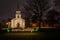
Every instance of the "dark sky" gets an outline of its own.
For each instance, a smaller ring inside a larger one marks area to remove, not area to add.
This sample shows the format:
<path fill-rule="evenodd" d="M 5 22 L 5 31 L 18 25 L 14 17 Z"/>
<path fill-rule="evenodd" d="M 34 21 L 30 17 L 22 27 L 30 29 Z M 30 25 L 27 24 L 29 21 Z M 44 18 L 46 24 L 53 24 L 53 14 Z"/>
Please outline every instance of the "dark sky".
<path fill-rule="evenodd" d="M 14 15 L 15 10 L 16 6 L 16 0 L 15 1 L 13 0 L 0 0 L 0 17 L 2 17 L 2 19 L 5 19 L 13 17 Z"/>
<path fill-rule="evenodd" d="M 0 20 L 11 18 L 14 18 L 16 13 L 15 14 L 16 10 L 16 5 L 17 7 L 16 3 L 17 5 L 17 0 L 0 0 Z M 24 9 L 24 5 L 29 3 L 26 2 L 31 0 L 19 0 L 19 4 L 21 12 L 22 11 L 26 11 Z M 55 6 L 55 8 L 54 9 L 58 12 L 60 12 L 60 6 Z M 52 6 L 53 5 L 54 5 L 52 1 L 54 0 L 49 0 L 48 3 L 48 5 Z M 28 13 L 24 14 L 26 13 L 22 13 L 24 19 L 25 18 L 29 16 L 29 14 Z M 59 3 L 57 0 L 57 4 L 60 4 L 60 0 Z M 48 0 L 46 0 L 46 1 L 47 1 Z"/>
<path fill-rule="evenodd" d="M 17 4 L 16 6 L 17 3 L 17 0 L 0 0 L 0 17 L 1 19 L 14 18 L 15 16 L 16 8 Z M 25 0 L 19 0 L 19 3 L 20 9 L 24 6 L 22 4 L 26 3 L 25 2 Z"/>

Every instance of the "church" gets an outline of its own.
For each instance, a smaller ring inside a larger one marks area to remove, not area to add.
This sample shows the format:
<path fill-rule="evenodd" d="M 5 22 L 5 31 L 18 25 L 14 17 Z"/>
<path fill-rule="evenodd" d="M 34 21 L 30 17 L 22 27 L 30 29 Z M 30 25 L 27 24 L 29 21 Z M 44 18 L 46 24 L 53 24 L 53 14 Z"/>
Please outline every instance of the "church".
<path fill-rule="evenodd" d="M 12 26 L 9 28 L 20 28 L 24 29 L 25 27 L 25 21 L 21 16 L 21 12 L 19 8 L 19 3 L 17 3 L 16 13 L 15 18 L 12 19 L 10 23 L 12 23 L 10 25 Z"/>

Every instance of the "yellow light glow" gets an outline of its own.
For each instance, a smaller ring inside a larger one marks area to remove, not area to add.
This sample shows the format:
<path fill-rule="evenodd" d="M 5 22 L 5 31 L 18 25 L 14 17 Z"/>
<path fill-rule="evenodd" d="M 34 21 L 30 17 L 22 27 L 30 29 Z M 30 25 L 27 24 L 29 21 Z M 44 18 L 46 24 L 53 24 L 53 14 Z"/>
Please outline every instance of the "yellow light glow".
<path fill-rule="evenodd" d="M 32 31 L 31 30 L 31 32 L 32 32 Z"/>
<path fill-rule="evenodd" d="M 6 25 L 10 24 L 8 23 L 7 21 Z"/>

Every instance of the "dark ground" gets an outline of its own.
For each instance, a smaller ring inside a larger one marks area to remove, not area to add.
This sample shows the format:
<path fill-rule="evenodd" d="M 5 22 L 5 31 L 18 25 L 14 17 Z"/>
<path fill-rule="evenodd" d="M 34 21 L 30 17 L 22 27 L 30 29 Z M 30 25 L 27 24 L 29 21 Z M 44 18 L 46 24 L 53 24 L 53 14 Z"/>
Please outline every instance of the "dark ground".
<path fill-rule="evenodd" d="M 49 31 L 45 32 L 44 31 L 38 32 L 31 32 L 33 33 L 29 32 L 17 32 L 11 33 L 13 32 L 7 33 L 4 32 L 0 34 L 0 39 L 1 39 L 8 40 L 6 39 L 10 40 L 13 39 L 11 40 L 16 40 L 14 39 L 19 40 L 40 40 L 45 39 L 43 40 L 51 39 L 55 39 L 53 40 L 58 39 L 60 39 L 60 32 L 59 32 L 56 30 L 55 29 L 53 33 L 53 31 L 51 31 L 47 32 Z"/>

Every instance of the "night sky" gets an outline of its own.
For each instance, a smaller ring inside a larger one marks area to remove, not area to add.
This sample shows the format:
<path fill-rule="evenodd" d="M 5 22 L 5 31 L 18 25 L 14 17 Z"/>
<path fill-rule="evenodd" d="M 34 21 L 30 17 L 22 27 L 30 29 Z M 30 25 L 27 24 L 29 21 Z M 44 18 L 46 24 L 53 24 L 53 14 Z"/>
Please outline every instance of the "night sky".
<path fill-rule="evenodd" d="M 17 2 L 17 0 L 0 0 L 0 18 L 5 19 L 10 18 L 14 18 L 15 16 L 16 8 L 17 4 L 16 6 Z M 22 4 L 22 3 L 26 2 L 23 0 L 19 0 L 19 5 L 21 10 Z"/>
<path fill-rule="evenodd" d="M 16 12 L 17 0 L 0 0 L 0 20 L 2 20 L 10 18 L 14 18 L 16 13 L 14 12 Z M 30 0 L 19 0 L 19 5 L 20 9 L 22 12 L 22 17 L 25 18 L 29 17 L 30 13 L 29 12 L 23 13 L 27 10 L 24 9 L 24 5 L 30 5 L 28 3 Z M 57 4 L 52 1 L 54 0 L 46 0 L 45 3 L 47 1 L 49 3 L 46 3 L 50 6 L 56 5 L 55 4 L 57 5 L 58 3 L 60 5 L 60 1 L 58 0 L 57 3 Z M 54 6 L 54 10 L 57 10 L 55 11 L 60 12 L 60 6 L 55 6 Z M 31 2 L 30 1 L 30 3 L 31 3 Z M 27 1 L 28 1 L 28 2 L 27 2 Z"/>

